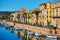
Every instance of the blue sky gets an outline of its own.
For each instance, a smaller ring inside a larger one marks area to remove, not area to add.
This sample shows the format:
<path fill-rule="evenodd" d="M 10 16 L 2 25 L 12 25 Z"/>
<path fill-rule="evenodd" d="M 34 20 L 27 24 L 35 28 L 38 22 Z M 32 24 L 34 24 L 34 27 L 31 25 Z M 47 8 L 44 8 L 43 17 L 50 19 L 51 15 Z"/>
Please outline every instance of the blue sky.
<path fill-rule="evenodd" d="M 27 10 L 31 10 L 40 6 L 38 5 L 45 2 L 56 2 L 58 0 L 0 0 L 0 11 L 16 11 L 21 9 L 22 8 L 26 8 Z"/>

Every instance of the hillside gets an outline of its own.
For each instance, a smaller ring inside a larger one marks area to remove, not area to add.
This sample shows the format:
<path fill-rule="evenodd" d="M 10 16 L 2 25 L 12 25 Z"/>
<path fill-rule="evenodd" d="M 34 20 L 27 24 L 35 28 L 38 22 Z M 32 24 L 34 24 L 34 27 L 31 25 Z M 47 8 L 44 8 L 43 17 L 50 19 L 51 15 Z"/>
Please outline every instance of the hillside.
<path fill-rule="evenodd" d="M 16 12 L 14 11 L 11 12 L 7 11 L 0 11 L 0 16 L 7 15 L 11 15 L 9 14 Z"/>

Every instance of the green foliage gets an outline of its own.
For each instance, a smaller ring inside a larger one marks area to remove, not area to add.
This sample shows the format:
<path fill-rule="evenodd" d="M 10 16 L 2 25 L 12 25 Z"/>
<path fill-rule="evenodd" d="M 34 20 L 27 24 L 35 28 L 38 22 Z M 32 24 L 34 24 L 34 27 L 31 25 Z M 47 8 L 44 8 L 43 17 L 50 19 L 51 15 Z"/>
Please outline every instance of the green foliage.
<path fill-rule="evenodd" d="M 10 18 L 10 16 L 8 15 L 4 16 L 3 15 L 1 19 L 5 19 L 9 20 Z"/>
<path fill-rule="evenodd" d="M 18 13 L 17 18 L 20 18 L 20 14 L 19 15 Z"/>
<path fill-rule="evenodd" d="M 25 17 L 25 19 L 27 15 L 26 11 L 24 14 L 23 12 L 23 17 Z"/>
<path fill-rule="evenodd" d="M 6 16 L 6 19 L 10 19 L 10 16 Z"/>
<path fill-rule="evenodd" d="M 17 15 L 18 21 L 20 24 L 20 14 Z"/>
<path fill-rule="evenodd" d="M 36 23 L 38 26 L 38 14 L 42 12 L 43 11 L 35 10 L 32 12 L 36 14 Z"/>
<path fill-rule="evenodd" d="M 4 15 L 3 17 L 2 15 L 2 19 L 5 19 Z"/>
<path fill-rule="evenodd" d="M 43 11 L 35 10 L 32 12 L 35 13 L 37 15 Z"/>

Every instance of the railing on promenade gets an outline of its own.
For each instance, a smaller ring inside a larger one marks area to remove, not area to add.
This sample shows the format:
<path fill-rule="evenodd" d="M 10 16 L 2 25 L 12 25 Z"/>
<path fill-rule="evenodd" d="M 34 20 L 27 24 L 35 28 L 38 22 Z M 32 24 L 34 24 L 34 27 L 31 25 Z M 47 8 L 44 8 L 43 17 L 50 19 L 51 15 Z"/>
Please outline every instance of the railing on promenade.
<path fill-rule="evenodd" d="M 46 28 L 39 26 L 41 27 L 35 26 L 34 26 L 27 24 L 15 22 L 9 21 L 7 20 L 6 19 L 6 24 L 13 25 L 14 27 L 14 23 L 15 23 L 15 26 L 18 27 L 31 31 L 40 33 L 41 34 L 45 34 L 50 35 L 51 34 L 55 34 L 55 32 L 56 30 L 56 35 L 60 36 L 60 29 L 56 28 L 58 29 L 54 30 L 53 28 Z M 0 21 L 1 21 L 1 20 L 0 19 Z"/>
<path fill-rule="evenodd" d="M 41 34 L 48 34 L 46 35 L 54 34 L 54 29 L 50 28 L 46 28 L 35 26 L 33 26 L 25 24 L 15 23 L 15 26 L 18 27 L 28 30 L 35 32 L 37 32 Z M 14 22 L 11 22 L 7 21 L 7 24 L 12 25 L 14 25 Z"/>
<path fill-rule="evenodd" d="M 55 32 L 56 30 L 56 35 L 58 35 L 59 37 L 60 33 L 60 29 L 56 28 L 58 29 L 54 30 L 53 28 L 46 28 L 39 26 L 41 27 L 29 25 L 27 24 L 15 23 L 15 26 L 18 27 L 28 30 L 35 32 L 37 32 L 41 34 L 55 34 Z M 8 21 L 6 19 L 6 24 L 13 25 L 14 27 L 14 22 Z M 0 19 L 0 21 L 1 21 L 1 20 Z"/>

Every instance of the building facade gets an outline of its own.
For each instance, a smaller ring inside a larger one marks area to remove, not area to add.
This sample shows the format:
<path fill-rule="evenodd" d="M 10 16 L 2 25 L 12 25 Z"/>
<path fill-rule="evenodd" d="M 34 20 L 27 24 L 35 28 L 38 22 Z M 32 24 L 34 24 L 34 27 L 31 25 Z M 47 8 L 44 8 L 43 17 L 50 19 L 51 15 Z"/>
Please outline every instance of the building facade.
<path fill-rule="evenodd" d="M 53 17 L 52 21 L 53 20 L 55 21 L 55 24 L 52 25 L 56 25 L 58 29 L 59 27 L 60 29 L 60 23 L 59 25 L 60 21 L 59 22 L 60 18 L 60 2 L 54 2 L 56 3 L 51 3 L 51 14 Z M 53 23 L 54 22 L 52 22 L 52 23 Z"/>
<path fill-rule="evenodd" d="M 60 21 L 59 20 L 60 20 L 60 2 L 50 3 L 50 2 L 49 3 L 43 4 L 40 5 L 40 10 L 42 10 L 42 12 L 45 10 L 47 10 L 47 12 L 46 12 L 47 15 L 46 18 L 47 18 L 47 25 L 48 23 L 52 25 L 57 26 L 57 28 L 60 28 L 60 25 L 59 25 Z M 45 6 L 44 6 L 45 5 Z M 43 13 L 42 13 L 43 14 Z M 44 15 L 45 15 L 45 14 Z M 44 17 L 45 17 L 45 16 Z M 45 22 L 45 21 L 44 21 Z M 50 23 L 49 22 L 50 22 Z"/>

